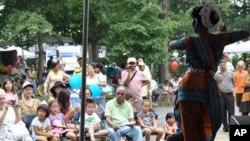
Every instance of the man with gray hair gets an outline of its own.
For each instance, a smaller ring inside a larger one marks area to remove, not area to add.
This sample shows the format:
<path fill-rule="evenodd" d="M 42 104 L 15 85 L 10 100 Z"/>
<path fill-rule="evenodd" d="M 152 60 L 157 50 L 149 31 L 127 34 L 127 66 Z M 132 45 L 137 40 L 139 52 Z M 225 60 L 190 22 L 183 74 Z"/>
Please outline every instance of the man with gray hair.
<path fill-rule="evenodd" d="M 121 86 L 119 86 L 116 90 L 116 97 L 113 99 L 107 102 L 105 110 L 105 114 L 106 120 L 110 128 L 108 128 L 108 135 L 110 136 L 111 140 L 112 141 L 120 141 L 120 137 L 123 136 L 128 136 L 134 139 L 132 140 L 135 141 L 141 141 L 142 139 L 142 132 L 140 127 L 136 126 L 135 125 L 133 110 L 133 109 L 130 103 L 125 100 L 125 87 Z"/>

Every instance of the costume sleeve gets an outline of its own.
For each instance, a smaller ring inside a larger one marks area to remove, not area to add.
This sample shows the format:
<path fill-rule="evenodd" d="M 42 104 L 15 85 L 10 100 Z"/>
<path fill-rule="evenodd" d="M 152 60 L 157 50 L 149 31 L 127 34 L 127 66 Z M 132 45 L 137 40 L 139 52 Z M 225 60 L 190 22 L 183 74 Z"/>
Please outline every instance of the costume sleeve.
<path fill-rule="evenodd" d="M 189 36 L 182 38 L 178 40 L 176 40 L 175 47 L 174 48 L 178 50 L 184 50 L 190 47 L 191 47 L 191 37 Z"/>
<path fill-rule="evenodd" d="M 227 45 L 233 43 L 246 38 L 249 37 L 249 32 L 244 30 L 236 30 L 238 31 L 234 31 L 229 33 L 222 33 L 223 39 L 224 37 L 225 45 Z"/>

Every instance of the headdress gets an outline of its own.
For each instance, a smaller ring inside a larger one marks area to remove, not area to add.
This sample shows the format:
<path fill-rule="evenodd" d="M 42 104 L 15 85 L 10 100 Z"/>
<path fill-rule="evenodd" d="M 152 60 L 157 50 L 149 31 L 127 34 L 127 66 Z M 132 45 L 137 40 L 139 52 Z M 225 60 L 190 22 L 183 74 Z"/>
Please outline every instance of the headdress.
<path fill-rule="evenodd" d="M 199 14 L 201 17 L 202 24 L 207 28 L 211 28 L 215 26 L 219 21 L 220 17 L 220 15 L 218 7 L 214 6 L 216 5 L 208 4 L 204 4 L 202 9 L 201 10 Z"/>

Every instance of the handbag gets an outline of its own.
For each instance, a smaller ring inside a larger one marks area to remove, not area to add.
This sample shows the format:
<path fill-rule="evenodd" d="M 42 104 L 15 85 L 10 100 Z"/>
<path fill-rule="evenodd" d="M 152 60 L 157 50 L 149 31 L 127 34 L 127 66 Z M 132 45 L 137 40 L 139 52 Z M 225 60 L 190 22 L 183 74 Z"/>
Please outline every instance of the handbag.
<path fill-rule="evenodd" d="M 107 85 L 105 86 L 100 86 L 101 90 L 101 95 L 106 95 L 111 93 L 112 95 L 113 90 L 111 86 Z"/>

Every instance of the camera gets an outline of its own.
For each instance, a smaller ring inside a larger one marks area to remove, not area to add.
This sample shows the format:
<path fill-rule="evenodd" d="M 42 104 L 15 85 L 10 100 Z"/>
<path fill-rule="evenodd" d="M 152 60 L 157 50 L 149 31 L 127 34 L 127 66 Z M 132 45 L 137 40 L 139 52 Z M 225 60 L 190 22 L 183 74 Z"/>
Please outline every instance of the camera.
<path fill-rule="evenodd" d="M 16 101 L 17 100 L 10 100 L 9 103 L 11 105 L 15 105 Z"/>

